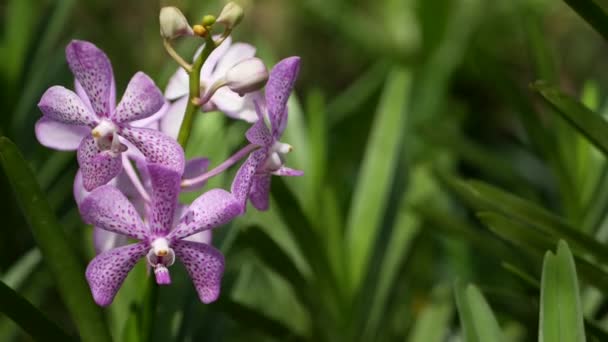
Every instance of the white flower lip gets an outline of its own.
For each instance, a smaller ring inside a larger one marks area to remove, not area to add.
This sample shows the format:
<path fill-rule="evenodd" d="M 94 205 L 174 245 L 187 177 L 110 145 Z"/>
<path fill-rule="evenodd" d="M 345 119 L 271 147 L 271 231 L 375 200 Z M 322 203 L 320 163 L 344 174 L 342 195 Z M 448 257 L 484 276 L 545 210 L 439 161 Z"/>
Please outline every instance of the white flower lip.
<path fill-rule="evenodd" d="M 253 57 L 238 63 L 228 70 L 225 77 L 226 85 L 233 91 L 242 96 L 247 93 L 255 91 L 262 88 L 267 81 L 269 76 L 268 71 L 261 59 Z"/>

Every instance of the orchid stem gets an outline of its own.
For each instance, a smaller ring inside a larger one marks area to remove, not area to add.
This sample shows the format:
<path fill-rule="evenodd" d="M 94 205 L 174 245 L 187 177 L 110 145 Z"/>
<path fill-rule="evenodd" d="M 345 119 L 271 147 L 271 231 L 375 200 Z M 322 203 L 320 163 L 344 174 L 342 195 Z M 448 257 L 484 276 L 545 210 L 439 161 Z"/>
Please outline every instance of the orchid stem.
<path fill-rule="evenodd" d="M 200 72 L 203 65 L 211 53 L 217 46 L 210 33 L 206 37 L 206 43 L 204 48 L 199 57 L 195 60 L 189 73 L 189 99 L 182 124 L 178 136 L 178 143 L 185 149 L 189 139 L 194 120 L 194 115 L 198 110 L 199 106 L 195 104 L 200 95 Z"/>
<path fill-rule="evenodd" d="M 163 44 L 166 50 L 171 57 L 183 68 L 184 68 L 186 72 L 191 72 L 193 66 L 188 63 L 176 52 L 168 39 L 163 39 Z"/>
<path fill-rule="evenodd" d="M 213 169 L 194 178 L 188 179 L 183 180 L 181 184 L 182 188 L 186 187 L 199 186 L 201 185 L 209 179 L 219 174 L 236 163 L 241 159 L 246 156 L 251 152 L 255 150 L 261 146 L 253 144 L 249 144 L 238 151 L 222 163 Z"/>

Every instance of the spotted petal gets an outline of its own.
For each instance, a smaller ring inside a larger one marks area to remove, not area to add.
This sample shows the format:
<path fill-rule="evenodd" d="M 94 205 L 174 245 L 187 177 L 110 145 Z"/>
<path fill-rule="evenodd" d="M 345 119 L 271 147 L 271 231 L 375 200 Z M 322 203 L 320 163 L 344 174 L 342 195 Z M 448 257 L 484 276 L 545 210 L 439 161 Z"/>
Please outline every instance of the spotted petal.
<path fill-rule="evenodd" d="M 187 212 L 182 217 L 176 228 L 167 236 L 173 241 L 186 237 L 205 230 L 212 229 L 227 223 L 237 216 L 241 213 L 240 205 L 232 194 L 222 189 L 212 189 L 203 194 L 194 201 L 189 207 Z"/>
<path fill-rule="evenodd" d="M 86 271 L 86 278 L 89 284 L 94 299 L 97 304 L 102 306 L 106 306 L 110 304 L 130 271 L 141 257 L 142 258 L 149 250 L 148 243 L 141 242 L 136 244 L 132 244 L 107 251 L 95 257 L 88 265 Z"/>
<path fill-rule="evenodd" d="M 116 187 L 109 185 L 105 185 L 96 189 L 88 196 L 84 200 L 79 207 L 83 221 L 105 230 L 125 235 L 129 237 L 141 240 L 145 239 L 148 235 L 145 227 L 138 213 L 135 208 L 128 200 Z"/>
<path fill-rule="evenodd" d="M 258 120 L 254 125 L 247 130 L 246 135 L 247 140 L 252 143 L 261 146 L 270 146 L 273 142 L 273 138 L 266 125 L 264 120 Z"/>
<path fill-rule="evenodd" d="M 181 240 L 177 240 L 172 245 L 176 255 L 181 261 L 192 279 L 200 299 L 204 303 L 210 303 L 214 301 L 219 297 L 221 284 L 221 280 L 224 270 L 224 257 L 218 250 L 207 244 Z"/>
<path fill-rule="evenodd" d="M 131 79 L 123 96 L 114 113 L 112 118 L 114 122 L 121 123 L 144 119 L 158 112 L 162 107 L 165 101 L 161 92 L 157 87 L 152 79 L 142 72 L 138 72 Z"/>
<path fill-rule="evenodd" d="M 97 187 L 107 183 L 119 174 L 122 168 L 122 164 L 120 154 L 116 154 L 108 150 L 104 151 L 100 150 L 90 134 L 82 140 L 77 152 L 77 158 L 83 178 L 83 183 L 84 187 L 87 191 L 91 191 Z"/>
<path fill-rule="evenodd" d="M 154 163 L 161 164 L 175 171 L 180 174 L 184 172 L 185 162 L 184 153 L 181 147 L 175 140 L 164 134 L 155 130 L 145 128 L 123 127 L 120 134 L 134 145 L 145 156 L 148 163 Z"/>
<path fill-rule="evenodd" d="M 86 126 L 69 125 L 48 118 L 43 116 L 35 123 L 35 133 L 38 140 L 43 146 L 58 150 L 67 151 L 76 150 L 84 137 L 90 133 L 91 129 Z"/>
<path fill-rule="evenodd" d="M 251 188 L 253 177 L 258 167 L 266 158 L 268 150 L 263 148 L 255 151 L 251 153 L 247 160 L 242 164 L 234 178 L 231 188 L 231 192 L 240 204 L 243 213 L 245 211 L 247 202 Z"/>
<path fill-rule="evenodd" d="M 287 102 L 294 85 L 299 72 L 300 61 L 299 57 L 294 56 L 282 60 L 274 66 L 270 73 L 268 82 L 266 86 L 266 103 L 272 127 L 273 136 L 276 138 L 280 137 L 286 125 L 287 117 Z"/>
<path fill-rule="evenodd" d="M 101 117 L 108 117 L 113 110 L 115 105 L 115 87 L 112 68 L 111 64 L 105 53 L 93 44 L 89 42 L 77 40 L 73 40 L 66 48 L 66 56 L 68 64 L 74 75 L 86 93 L 96 114 Z"/>
<path fill-rule="evenodd" d="M 268 210 L 269 206 L 269 198 L 271 179 L 271 174 L 262 174 L 260 175 L 254 175 L 251 187 L 249 198 L 253 206 L 257 209 L 263 211 Z"/>
<path fill-rule="evenodd" d="M 91 126 L 95 125 L 97 119 L 94 113 L 90 111 L 77 94 L 61 86 L 53 86 L 44 93 L 38 104 L 39 108 L 47 118 L 66 124 L 75 125 L 84 125 Z"/>
<path fill-rule="evenodd" d="M 298 170 L 283 166 L 280 167 L 280 168 L 272 172 L 273 175 L 282 176 L 302 176 L 304 175 L 304 171 Z"/>
<path fill-rule="evenodd" d="M 180 190 L 181 174 L 160 164 L 150 163 L 147 167 L 152 186 L 152 200 L 150 216 L 150 227 L 153 234 L 165 234 L 171 229 L 177 204 L 178 197 Z"/>

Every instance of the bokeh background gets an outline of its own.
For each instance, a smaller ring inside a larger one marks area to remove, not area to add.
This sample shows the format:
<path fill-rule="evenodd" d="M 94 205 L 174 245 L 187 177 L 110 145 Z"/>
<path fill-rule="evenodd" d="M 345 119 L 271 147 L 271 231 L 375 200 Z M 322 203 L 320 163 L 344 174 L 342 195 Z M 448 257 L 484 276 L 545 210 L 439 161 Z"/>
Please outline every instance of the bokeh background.
<path fill-rule="evenodd" d="M 242 0 L 246 17 L 233 34 L 234 40 L 252 43 L 268 65 L 290 55 L 302 56 L 301 72 L 290 105 L 290 121 L 284 140 L 295 147 L 287 163 L 306 172 L 303 178 L 273 181 L 273 202 L 269 213 L 248 211 L 247 215 L 215 231 L 213 243 L 225 253 L 227 266 L 221 299 L 212 305 L 201 305 L 182 267 L 173 267 L 173 286 L 160 288 L 151 307 L 144 265 L 140 263 L 129 277 L 113 305 L 105 310 L 112 337 L 118 341 L 313 341 L 428 341 L 465 340 L 452 289 L 456 281 L 476 283 L 491 307 L 507 341 L 531 341 L 537 339 L 542 254 L 548 245 L 527 243 L 532 239 L 505 237 L 467 198 L 462 179 L 479 179 L 534 203 L 600 242 L 608 238 L 605 157 L 576 131 L 545 105 L 529 84 L 544 79 L 598 112 L 604 113 L 608 65 L 606 40 L 561 0 Z M 77 169 L 75 153 L 50 151 L 37 143 L 32 126 L 41 115 L 35 104 L 50 85 L 72 86 L 73 78 L 65 61 L 64 48 L 71 39 L 90 40 L 106 52 L 113 64 L 119 95 L 135 71 L 145 71 L 162 89 L 177 67 L 162 48 L 157 15 L 161 5 L 177 5 L 194 24 L 206 14 L 218 14 L 225 2 L 218 0 L 199 1 L 3 0 L 0 4 L 0 133 L 16 143 L 30 164 L 83 265 L 92 258 L 91 229 L 82 224 L 72 196 L 72 182 Z M 78 335 L 5 177 L 0 176 L 0 278 L 69 333 Z M 213 113 L 199 116 L 186 154 L 208 157 L 217 164 L 244 144 L 243 135 L 248 126 Z M 595 323 L 592 338 L 602 341 L 606 303 L 595 283 L 582 280 L 584 316 Z M 0 315 L 0 341 L 27 341 L 31 338 L 8 318 Z M 188 59 L 200 42 L 193 38 L 180 41 L 176 48 Z M 207 185 L 228 188 L 234 170 Z M 556 239 L 540 232 L 538 238 L 554 248 Z"/>

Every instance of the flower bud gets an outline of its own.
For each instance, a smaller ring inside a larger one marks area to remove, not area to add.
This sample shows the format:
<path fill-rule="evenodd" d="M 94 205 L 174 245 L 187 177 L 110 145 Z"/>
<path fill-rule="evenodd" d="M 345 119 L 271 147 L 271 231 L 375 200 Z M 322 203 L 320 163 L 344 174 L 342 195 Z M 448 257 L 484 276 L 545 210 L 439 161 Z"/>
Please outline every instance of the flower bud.
<path fill-rule="evenodd" d="M 244 15 L 244 12 L 241 6 L 233 2 L 230 2 L 225 5 L 216 21 L 223 24 L 229 29 L 233 28 L 240 23 Z"/>
<path fill-rule="evenodd" d="M 185 35 L 192 35 L 193 33 L 192 29 L 189 24 L 186 18 L 178 8 L 171 6 L 161 8 L 159 17 L 160 23 L 160 33 L 162 37 L 168 39 L 173 39 Z"/>
<path fill-rule="evenodd" d="M 226 84 L 231 90 L 242 96 L 247 93 L 260 89 L 265 84 L 268 79 L 268 72 L 266 67 L 262 61 L 258 58 L 252 57 L 237 64 L 227 71 L 225 78 Z"/>

